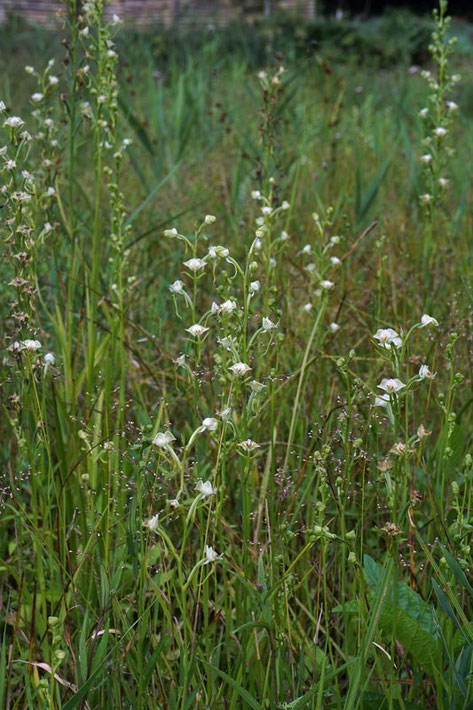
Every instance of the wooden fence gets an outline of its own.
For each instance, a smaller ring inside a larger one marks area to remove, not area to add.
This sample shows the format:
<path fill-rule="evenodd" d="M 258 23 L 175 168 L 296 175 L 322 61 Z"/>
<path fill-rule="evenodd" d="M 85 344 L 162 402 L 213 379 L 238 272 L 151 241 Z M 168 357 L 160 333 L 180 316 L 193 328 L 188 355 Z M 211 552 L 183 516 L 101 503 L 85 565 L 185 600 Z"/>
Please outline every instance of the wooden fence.
<path fill-rule="evenodd" d="M 313 19 L 316 14 L 317 0 L 112 0 L 106 5 L 108 14 L 117 14 L 128 24 L 143 26 L 155 23 L 159 24 L 184 23 L 202 25 L 211 23 L 220 25 L 236 18 L 254 18 L 261 15 L 270 16 L 273 12 L 284 11 L 294 13 L 306 19 Z M 0 0 L 0 23 L 11 15 L 23 17 L 32 23 L 53 25 L 58 22 L 64 9 L 64 4 L 58 0 Z"/>

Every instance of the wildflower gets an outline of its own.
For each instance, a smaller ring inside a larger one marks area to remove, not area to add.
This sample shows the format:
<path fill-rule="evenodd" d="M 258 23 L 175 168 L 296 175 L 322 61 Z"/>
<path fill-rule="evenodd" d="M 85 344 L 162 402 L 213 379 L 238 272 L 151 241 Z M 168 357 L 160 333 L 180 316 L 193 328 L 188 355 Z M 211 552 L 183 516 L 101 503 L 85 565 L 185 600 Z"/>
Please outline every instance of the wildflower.
<path fill-rule="evenodd" d="M 5 146 L 0 147 L 0 157 L 1 157 L 5 156 L 8 150 L 8 146 L 4 145 Z"/>
<path fill-rule="evenodd" d="M 44 97 L 45 96 L 41 93 L 37 92 L 38 93 L 34 93 L 31 97 L 31 100 L 35 103 L 40 103 Z"/>
<path fill-rule="evenodd" d="M 262 197 L 261 193 L 259 190 L 255 190 L 251 192 L 251 195 L 252 199 L 256 200 L 260 200 Z"/>
<path fill-rule="evenodd" d="M 340 237 L 336 235 L 335 235 L 331 237 L 329 241 L 330 246 L 334 246 L 340 243 Z"/>
<path fill-rule="evenodd" d="M 421 109 L 418 114 L 420 118 L 426 118 L 428 114 L 428 108 L 425 107 Z"/>
<path fill-rule="evenodd" d="M 205 481 L 199 480 L 196 486 L 196 490 L 200 493 L 205 497 L 209 497 L 212 495 L 216 494 L 218 489 L 213 487 L 211 481 Z"/>
<path fill-rule="evenodd" d="M 185 366 L 186 363 L 185 354 L 180 354 L 175 360 L 174 358 L 174 363 L 178 366 Z"/>
<path fill-rule="evenodd" d="M 205 553 L 204 564 L 209 564 L 213 563 L 222 557 L 222 555 L 218 555 L 216 551 L 211 546 L 207 545 L 205 547 Z"/>
<path fill-rule="evenodd" d="M 164 230 L 164 236 L 169 237 L 173 237 L 178 235 L 178 232 L 176 228 L 174 226 L 173 228 Z"/>
<path fill-rule="evenodd" d="M 457 83 L 461 80 L 461 76 L 459 74 L 455 74 L 451 76 L 451 79 L 453 83 Z"/>
<path fill-rule="evenodd" d="M 204 223 L 207 225 L 211 225 L 212 224 L 216 221 L 216 217 L 213 215 L 208 215 L 210 214 L 206 215 L 204 219 Z"/>
<path fill-rule="evenodd" d="M 48 81 L 51 86 L 54 86 L 58 84 L 59 83 L 59 79 L 55 75 L 51 75 L 48 77 Z"/>
<path fill-rule="evenodd" d="M 453 101 L 448 101 L 447 104 L 447 108 L 448 106 L 449 110 L 454 111 L 458 110 L 458 105 Z"/>
<path fill-rule="evenodd" d="M 378 386 L 381 389 L 388 393 L 396 393 L 405 387 L 405 384 L 401 382 L 398 378 L 384 378 Z"/>
<path fill-rule="evenodd" d="M 443 177 L 440 177 L 438 181 L 439 185 L 443 188 L 448 186 L 449 182 L 449 180 Z"/>
<path fill-rule="evenodd" d="M 113 14 L 112 18 L 112 22 L 114 25 L 118 25 L 123 23 L 123 21 L 117 14 Z"/>
<path fill-rule="evenodd" d="M 425 154 L 421 156 L 421 162 L 425 164 L 429 164 L 432 160 L 432 155 L 430 154 Z"/>
<path fill-rule="evenodd" d="M 385 329 L 380 329 L 374 334 L 374 338 L 379 341 L 379 345 L 384 348 L 390 350 L 392 345 L 397 348 L 401 347 L 402 341 L 398 334 L 395 330 L 391 328 Z"/>
<path fill-rule="evenodd" d="M 281 209 L 286 211 L 290 209 L 290 203 L 287 201 L 283 201 L 283 203 L 281 205 Z"/>
<path fill-rule="evenodd" d="M 311 273 L 315 272 L 316 268 L 316 264 L 314 263 L 309 263 L 305 268 L 305 270 Z"/>
<path fill-rule="evenodd" d="M 408 448 L 406 444 L 400 441 L 397 441 L 391 448 L 389 452 L 391 454 L 398 455 L 396 456 L 401 456 L 411 451 L 413 451 L 412 450 Z"/>
<path fill-rule="evenodd" d="M 253 294 L 257 293 L 260 289 L 260 282 L 258 281 L 253 281 L 250 283 L 249 290 L 251 294 Z"/>
<path fill-rule="evenodd" d="M 258 72 L 257 77 L 261 80 L 263 80 L 267 78 L 267 74 L 266 71 L 262 70 L 263 71 Z"/>
<path fill-rule="evenodd" d="M 224 421 L 229 421 L 231 417 L 231 409 L 229 406 L 218 412 L 218 416 Z"/>
<path fill-rule="evenodd" d="M 260 251 L 262 247 L 262 242 L 260 238 L 258 238 L 260 237 L 256 238 L 253 244 L 253 249 L 256 251 Z"/>
<path fill-rule="evenodd" d="M 236 375 L 241 376 L 247 375 L 246 374 L 251 368 L 245 363 L 241 362 L 238 362 L 228 368 Z"/>
<path fill-rule="evenodd" d="M 446 135 L 448 131 L 443 127 L 438 127 L 434 130 L 434 134 L 438 137 L 443 137 Z"/>
<path fill-rule="evenodd" d="M 420 196 L 421 203 L 422 201 L 424 204 L 428 204 L 432 199 L 432 196 L 428 193 L 426 193 Z"/>
<path fill-rule="evenodd" d="M 212 315 L 214 315 L 218 313 L 220 309 L 220 307 L 215 301 L 213 302 L 212 302 L 210 311 Z"/>
<path fill-rule="evenodd" d="M 170 507 L 175 509 L 179 507 L 180 505 L 179 499 L 177 498 L 173 498 L 175 499 L 168 499 L 166 502 Z"/>
<path fill-rule="evenodd" d="M 259 448 L 261 448 L 260 445 L 255 442 L 249 438 L 248 439 L 238 444 L 245 452 L 249 453 Z"/>
<path fill-rule="evenodd" d="M 183 290 L 184 285 L 182 281 L 180 280 L 176 280 L 169 286 L 169 290 L 174 294 L 181 293 Z"/>
<path fill-rule="evenodd" d="M 424 364 L 420 367 L 418 374 L 421 379 L 434 379 L 436 375 L 430 371 L 428 365 Z"/>
<path fill-rule="evenodd" d="M 191 258 L 191 259 L 185 262 L 184 263 L 184 267 L 185 266 L 191 271 L 195 273 L 201 269 L 205 266 L 205 262 L 202 260 L 198 258 Z"/>
<path fill-rule="evenodd" d="M 195 324 L 186 329 L 187 333 L 188 332 L 194 337 L 199 337 L 209 330 L 210 329 L 199 324 Z"/>
<path fill-rule="evenodd" d="M 49 186 L 45 194 L 46 197 L 50 197 L 55 195 L 56 193 L 55 188 L 51 186 Z"/>
<path fill-rule="evenodd" d="M 16 161 L 12 159 L 10 159 L 6 161 L 4 165 L 7 170 L 14 170 L 16 167 Z"/>
<path fill-rule="evenodd" d="M 312 251 L 312 246 L 309 244 L 307 244 L 302 248 L 301 253 L 304 254 L 310 254 Z"/>
<path fill-rule="evenodd" d="M 288 233 L 286 232 L 288 231 L 283 230 L 281 233 L 280 237 L 281 241 L 286 241 L 290 238 Z"/>
<path fill-rule="evenodd" d="M 320 284 L 323 289 L 328 290 L 332 289 L 335 283 L 329 280 L 322 280 Z"/>
<path fill-rule="evenodd" d="M 202 427 L 208 431 L 212 432 L 217 430 L 218 426 L 218 421 L 214 418 L 210 417 L 206 417 L 202 422 Z"/>
<path fill-rule="evenodd" d="M 155 515 L 145 522 L 144 525 L 151 531 L 149 532 L 154 532 L 158 529 L 159 523 L 159 514 L 155 514 Z"/>
<path fill-rule="evenodd" d="M 277 328 L 277 324 L 273 323 L 269 318 L 265 317 L 263 317 L 262 322 L 262 327 L 264 331 L 269 331 Z"/>
<path fill-rule="evenodd" d="M 55 357 L 53 353 L 46 353 L 44 356 L 43 360 L 44 364 L 44 369 L 47 370 L 49 366 L 53 365 L 55 361 Z"/>
<path fill-rule="evenodd" d="M 230 300 L 226 300 L 221 304 L 219 308 L 220 312 L 231 314 L 232 312 L 236 310 L 237 306 L 235 302 Z"/>
<path fill-rule="evenodd" d="M 421 327 L 426 327 L 432 325 L 436 327 L 439 326 L 439 322 L 433 317 L 430 316 L 426 314 L 424 314 L 421 319 L 420 326 Z"/>
<path fill-rule="evenodd" d="M 312 308 L 312 303 L 308 302 L 303 306 L 303 310 L 306 312 L 309 312 Z"/>
<path fill-rule="evenodd" d="M 208 254 L 209 258 L 215 259 L 219 257 L 224 258 L 228 257 L 230 252 L 227 248 L 220 246 L 210 246 L 208 250 Z"/>
<path fill-rule="evenodd" d="M 17 128 L 21 128 L 24 124 L 24 122 L 20 117 L 16 116 L 11 116 L 3 123 L 4 127 Z"/>
<path fill-rule="evenodd" d="M 255 380 L 254 380 L 249 383 L 249 385 L 251 389 L 254 393 L 258 394 L 266 388 L 266 385 Z"/>
<path fill-rule="evenodd" d="M 168 448 L 172 442 L 176 440 L 175 436 L 173 435 L 171 431 L 168 430 L 164 432 L 158 432 L 153 439 L 152 443 L 159 448 Z"/>
<path fill-rule="evenodd" d="M 272 208 L 269 206 L 263 206 L 261 209 L 262 214 L 266 216 L 269 216 L 272 212 Z"/>
<path fill-rule="evenodd" d="M 25 72 L 30 75 L 34 74 L 34 70 L 35 71 L 33 66 L 28 65 L 26 66 L 25 67 Z"/>
<path fill-rule="evenodd" d="M 27 339 L 21 342 L 21 344 L 25 350 L 33 351 L 34 352 L 42 348 L 40 341 L 31 339 Z"/>
<path fill-rule="evenodd" d="M 403 532 L 401 528 L 400 528 L 395 524 L 391 522 L 386 523 L 381 529 L 384 532 L 388 535 L 393 536 L 399 535 Z"/>
<path fill-rule="evenodd" d="M 342 264 L 342 263 L 341 259 L 335 256 L 334 256 L 330 258 L 330 263 L 331 261 L 332 266 L 338 266 Z"/>
<path fill-rule="evenodd" d="M 377 469 L 382 472 L 386 472 L 392 468 L 394 464 L 394 462 L 389 459 L 386 458 L 382 460 L 377 464 Z"/>
<path fill-rule="evenodd" d="M 273 269 L 277 264 L 277 262 L 275 258 L 273 257 L 272 256 L 269 260 L 269 264 Z"/>
<path fill-rule="evenodd" d="M 417 431 L 417 435 L 419 439 L 422 439 L 429 436 L 432 432 L 430 431 L 424 427 L 425 426 L 421 424 L 418 428 Z"/>
<path fill-rule="evenodd" d="M 335 322 L 331 322 L 329 328 L 330 326 L 330 330 L 334 333 L 336 332 L 340 329 L 340 325 Z"/>
<path fill-rule="evenodd" d="M 384 394 L 380 395 L 375 395 L 375 399 L 374 406 L 383 407 L 387 407 L 391 400 L 389 394 Z"/>

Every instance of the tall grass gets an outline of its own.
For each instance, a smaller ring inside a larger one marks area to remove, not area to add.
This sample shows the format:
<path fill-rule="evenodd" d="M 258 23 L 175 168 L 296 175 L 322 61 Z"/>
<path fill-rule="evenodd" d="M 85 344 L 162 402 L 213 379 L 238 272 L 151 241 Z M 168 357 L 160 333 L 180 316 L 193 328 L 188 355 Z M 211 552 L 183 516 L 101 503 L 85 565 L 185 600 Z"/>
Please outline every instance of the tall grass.
<path fill-rule="evenodd" d="M 224 56 L 218 33 L 199 44 L 199 53 L 161 55 L 147 38 L 129 38 L 117 19 L 105 23 L 101 0 L 85 3 L 77 20 L 74 0 L 65 6 L 65 49 L 49 62 L 42 41 L 25 52 L 26 73 L 4 58 L 1 153 L 2 313 L 2 444 L 0 700 L 4 708 L 233 708 L 458 709 L 471 707 L 472 614 L 471 551 L 471 252 L 467 157 L 473 139 L 462 106 L 468 106 L 471 71 L 451 51 L 444 3 L 436 16 L 428 76 L 399 64 L 388 70 L 331 62 L 327 56 L 276 58 L 256 71 L 250 55 Z"/>

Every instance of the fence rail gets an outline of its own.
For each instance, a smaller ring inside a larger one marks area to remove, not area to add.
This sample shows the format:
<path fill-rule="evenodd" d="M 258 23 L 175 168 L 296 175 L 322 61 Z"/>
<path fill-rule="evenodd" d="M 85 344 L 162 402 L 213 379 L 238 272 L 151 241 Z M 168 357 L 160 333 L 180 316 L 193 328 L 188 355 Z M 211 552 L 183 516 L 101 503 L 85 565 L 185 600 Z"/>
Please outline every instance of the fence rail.
<path fill-rule="evenodd" d="M 317 0 L 150 0 L 113 0 L 106 5 L 106 12 L 111 15 L 115 13 L 121 17 L 125 23 L 140 26 L 156 23 L 168 25 L 174 22 L 194 24 L 224 24 L 236 18 L 254 18 L 261 15 L 268 16 L 277 11 L 287 11 L 308 19 L 315 19 Z M 59 22 L 65 6 L 60 0 L 0 0 L 0 22 L 12 15 L 23 17 L 30 22 L 53 26 Z"/>

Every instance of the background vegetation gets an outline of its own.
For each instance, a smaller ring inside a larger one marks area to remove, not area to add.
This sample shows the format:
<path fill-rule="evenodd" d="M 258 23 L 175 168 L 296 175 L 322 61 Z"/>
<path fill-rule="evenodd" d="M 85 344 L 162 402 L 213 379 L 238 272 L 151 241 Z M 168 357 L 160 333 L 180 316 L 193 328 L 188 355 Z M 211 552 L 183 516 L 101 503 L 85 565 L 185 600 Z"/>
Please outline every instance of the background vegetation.
<path fill-rule="evenodd" d="M 175 36 L 167 32 L 140 34 L 101 22 L 100 3 L 89 3 L 79 24 L 65 23 L 62 38 L 15 21 L 0 30 L 1 162 L 2 314 L 0 602 L 1 606 L 0 703 L 4 708 L 391 708 L 472 708 L 471 667 L 473 649 L 471 391 L 472 319 L 470 160 L 473 138 L 469 119 L 473 102 L 468 25 L 448 26 L 442 10 L 435 23 L 398 12 L 361 25 L 330 21 L 301 27 L 288 21 Z"/>

